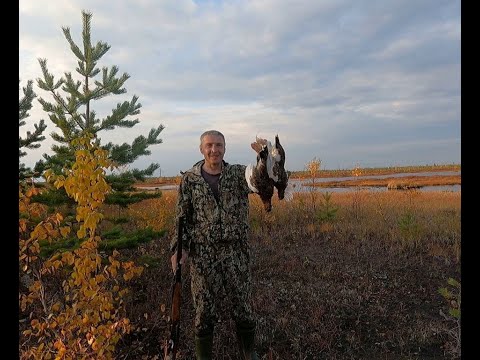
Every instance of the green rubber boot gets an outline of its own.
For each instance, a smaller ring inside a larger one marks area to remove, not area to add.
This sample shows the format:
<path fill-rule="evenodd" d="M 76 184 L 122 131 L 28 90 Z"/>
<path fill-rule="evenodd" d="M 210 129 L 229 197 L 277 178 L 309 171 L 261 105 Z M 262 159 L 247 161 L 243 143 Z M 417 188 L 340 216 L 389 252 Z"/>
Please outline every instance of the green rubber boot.
<path fill-rule="evenodd" d="M 243 360 L 259 360 L 258 356 L 254 350 L 255 336 L 255 329 L 256 331 L 255 325 L 251 326 L 245 326 L 239 325 L 236 329 L 240 352 L 241 358 Z"/>
<path fill-rule="evenodd" d="M 196 336 L 195 337 L 195 349 L 196 359 L 199 360 L 212 360 L 213 335 L 208 334 L 210 335 Z"/>

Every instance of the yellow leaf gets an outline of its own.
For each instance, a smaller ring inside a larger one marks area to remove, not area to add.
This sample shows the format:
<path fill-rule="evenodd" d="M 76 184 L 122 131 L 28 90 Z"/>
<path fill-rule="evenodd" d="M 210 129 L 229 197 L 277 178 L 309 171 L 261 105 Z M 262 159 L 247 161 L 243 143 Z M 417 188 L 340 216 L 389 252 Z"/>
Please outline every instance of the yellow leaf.
<path fill-rule="evenodd" d="M 86 237 L 86 232 L 84 227 L 82 226 L 77 232 L 77 237 L 81 239 L 85 237 Z"/>

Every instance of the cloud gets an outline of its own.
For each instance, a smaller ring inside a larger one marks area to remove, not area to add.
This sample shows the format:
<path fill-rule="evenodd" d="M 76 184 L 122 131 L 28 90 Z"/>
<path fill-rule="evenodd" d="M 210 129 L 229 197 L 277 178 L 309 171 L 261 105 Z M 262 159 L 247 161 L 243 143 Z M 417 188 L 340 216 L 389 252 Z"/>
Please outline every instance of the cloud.
<path fill-rule="evenodd" d="M 163 176 L 176 175 L 199 159 L 198 138 L 205 129 L 220 129 L 227 137 L 227 161 L 247 164 L 256 158 L 249 145 L 257 134 L 272 138 L 278 133 L 287 151 L 287 165 L 293 170 L 300 170 L 314 157 L 322 158 L 322 166 L 352 167 L 359 163 L 383 165 L 405 165 L 427 163 L 460 163 L 460 1 L 433 1 L 407 2 L 396 0 L 377 2 L 331 1 L 186 1 L 164 2 L 144 0 L 135 2 L 120 0 L 110 4 L 91 0 L 50 1 L 48 6 L 32 0 L 21 0 L 19 4 L 19 78 L 24 82 L 42 77 L 37 58 L 47 58 L 50 72 L 58 79 L 66 72 L 74 72 L 76 61 L 62 32 L 63 25 L 69 27 L 74 40 L 81 46 L 82 8 L 92 12 L 92 42 L 105 41 L 112 47 L 98 63 L 98 67 L 115 65 L 131 76 L 125 84 L 126 94 L 108 97 L 92 105 L 99 115 L 108 115 L 118 102 L 129 101 L 135 93 L 142 105 L 138 125 L 131 129 L 119 129 L 101 134 L 105 141 L 131 142 L 134 136 L 146 135 L 151 128 L 163 123 L 162 144 L 151 147 L 152 155 L 138 159 L 136 167 L 155 162 L 161 163 Z M 55 129 L 37 103 L 21 132 L 42 118 L 46 120 L 48 134 Z M 48 138 L 38 150 L 28 150 L 24 162 L 31 165 L 49 151 L 52 141 Z M 48 98 L 48 94 L 37 88 L 37 96 Z"/>

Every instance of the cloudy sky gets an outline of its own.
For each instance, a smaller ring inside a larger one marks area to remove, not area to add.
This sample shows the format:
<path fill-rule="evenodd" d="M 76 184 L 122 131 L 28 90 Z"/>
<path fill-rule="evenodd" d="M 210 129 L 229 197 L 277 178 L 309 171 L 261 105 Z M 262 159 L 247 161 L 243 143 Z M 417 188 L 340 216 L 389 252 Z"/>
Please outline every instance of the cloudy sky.
<path fill-rule="evenodd" d="M 105 42 L 112 46 L 98 63 L 98 67 L 117 65 L 120 73 L 128 73 L 130 77 L 125 84 L 126 93 L 107 97 L 92 104 L 99 117 L 106 117 L 119 102 L 129 101 L 136 94 L 142 106 L 138 124 L 130 129 L 117 129 L 99 134 L 102 140 L 118 143 L 129 142 L 162 123 L 165 127 L 160 136 L 164 143 L 149 147 L 152 154 L 139 159 L 132 165 L 141 168 L 153 162 L 161 164 L 155 175 L 175 176 L 201 158 L 198 148 L 200 134 L 207 129 L 217 129 L 225 133 L 227 145 L 225 161 L 246 164 L 256 159 L 250 143 L 258 136 L 273 140 L 278 133 L 287 155 L 286 169 L 301 170 L 314 158 L 321 159 L 321 169 L 461 163 L 461 110 L 460 53 L 461 21 L 459 0 L 224 0 L 205 1 L 181 0 L 118 0 L 111 2 L 92 0 L 19 0 L 19 77 L 21 86 L 42 76 L 38 58 L 46 58 L 49 71 L 58 79 L 68 72 L 75 74 L 76 60 L 62 31 L 62 27 L 69 27 L 74 41 L 82 48 L 82 9 L 93 13 L 91 25 L 92 43 Z M 33 128 L 33 123 L 45 118 L 47 138 L 38 150 L 29 150 L 23 162 L 31 166 L 49 151 L 53 142 L 49 135 L 55 128 L 36 100 L 26 125 L 20 128 L 20 135 Z M 51 101 L 49 95 L 34 85 L 37 95 Z"/>

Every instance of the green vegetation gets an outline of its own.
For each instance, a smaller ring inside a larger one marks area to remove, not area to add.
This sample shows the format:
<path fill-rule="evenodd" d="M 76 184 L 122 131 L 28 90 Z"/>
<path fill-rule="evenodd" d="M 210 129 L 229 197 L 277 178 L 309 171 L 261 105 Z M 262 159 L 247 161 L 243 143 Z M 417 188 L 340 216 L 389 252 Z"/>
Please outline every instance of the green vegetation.
<path fill-rule="evenodd" d="M 142 229 L 138 229 L 127 234 L 126 235 L 121 227 L 113 227 L 101 234 L 102 241 L 99 245 L 99 249 L 103 251 L 108 251 L 109 253 L 113 250 L 118 250 L 138 247 L 141 244 L 149 242 L 164 235 L 166 231 L 155 231 L 150 228 Z M 83 241 L 75 237 L 71 237 L 52 242 L 45 240 L 39 242 L 40 248 L 40 256 L 43 258 L 47 258 L 56 253 L 60 253 L 66 251 L 71 251 L 79 248 Z"/>
<path fill-rule="evenodd" d="M 28 131 L 24 137 L 19 136 L 19 178 L 21 181 L 34 175 L 31 169 L 25 166 L 20 160 L 24 156 L 28 153 L 24 150 L 29 149 L 34 149 L 40 147 L 40 143 L 46 138 L 42 135 L 46 127 L 44 120 L 40 120 L 38 124 L 34 124 L 35 131 L 33 132 Z M 33 107 L 33 101 L 36 95 L 33 89 L 33 80 L 28 80 L 26 87 L 23 87 L 23 97 L 19 99 L 19 127 L 26 125 L 26 119 L 31 115 L 27 112 Z"/>
<path fill-rule="evenodd" d="M 131 128 L 140 122 L 136 117 L 140 112 L 141 104 L 137 103 L 138 97 L 134 95 L 131 100 L 118 103 L 111 113 L 103 118 L 97 118 L 97 113 L 93 108 L 94 102 L 112 95 L 118 95 L 126 93 L 124 85 L 131 75 L 125 73 L 117 75 L 119 70 L 117 66 L 99 68 L 98 63 L 109 50 L 111 46 L 102 41 L 92 44 L 91 33 L 91 25 L 92 13 L 82 10 L 83 29 L 80 46 L 73 41 L 69 27 L 62 27 L 63 33 L 78 64 L 75 70 L 78 80 L 73 77 L 72 72 L 65 72 L 63 77 L 56 80 L 53 74 L 49 73 L 47 65 L 47 59 L 38 59 L 44 77 L 37 80 L 38 87 L 48 93 L 53 100 L 53 103 L 41 97 L 38 100 L 54 125 L 56 129 L 51 135 L 56 144 L 52 146 L 53 155 L 43 154 L 44 160 L 39 161 L 36 165 L 36 169 L 41 170 L 48 168 L 53 169 L 55 173 L 59 174 L 65 166 L 69 168 L 75 159 L 74 154 L 75 148 L 70 141 L 86 133 L 94 134 L 96 145 L 100 145 L 100 135 L 107 131 L 111 131 L 117 128 Z M 101 144 L 102 148 L 108 151 L 110 159 L 115 162 L 117 168 L 131 164 L 140 157 L 151 154 L 149 147 L 163 142 L 158 137 L 164 128 L 160 123 L 157 128 L 151 129 L 148 136 L 139 136 L 130 144 L 125 143 L 118 145 L 111 143 Z M 121 172 L 123 176 L 119 181 L 123 191 L 128 189 L 125 184 L 126 179 L 130 179 L 130 184 L 152 174 L 155 170 L 159 168 L 159 164 L 151 164 L 147 169 L 143 170 L 134 169 Z M 109 179 L 109 183 L 114 183 L 113 179 Z"/>
<path fill-rule="evenodd" d="M 338 208 L 332 202 L 332 193 L 328 192 L 322 193 L 322 197 L 320 201 L 320 206 L 316 213 L 316 216 L 319 222 L 330 222 L 334 221 L 337 215 Z"/>

